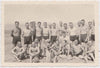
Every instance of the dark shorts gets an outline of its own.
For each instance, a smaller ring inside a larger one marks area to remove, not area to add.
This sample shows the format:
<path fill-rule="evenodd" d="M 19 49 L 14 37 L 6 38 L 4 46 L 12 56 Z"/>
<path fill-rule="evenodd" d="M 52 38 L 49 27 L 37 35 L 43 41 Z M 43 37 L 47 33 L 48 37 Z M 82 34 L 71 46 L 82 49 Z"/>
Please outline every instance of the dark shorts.
<path fill-rule="evenodd" d="M 76 35 L 76 40 L 78 41 L 78 45 L 80 43 L 79 39 L 79 35 Z"/>
<path fill-rule="evenodd" d="M 73 56 L 77 56 L 78 58 L 78 56 L 83 54 L 83 50 L 80 50 L 82 51 L 77 54 L 76 55 L 73 49 L 70 53 L 72 57 Z"/>
<path fill-rule="evenodd" d="M 43 37 L 39 36 L 35 38 L 40 42 L 42 39 L 42 38 Z"/>
<path fill-rule="evenodd" d="M 80 37 L 80 42 L 86 42 L 86 40 L 87 34 L 81 34 Z"/>
<path fill-rule="evenodd" d="M 20 55 L 18 55 L 18 57 L 21 61 L 22 60 L 25 58 L 24 53 Z"/>
<path fill-rule="evenodd" d="M 24 37 L 24 44 L 31 44 L 32 43 L 32 39 L 31 36 L 27 36 L 29 37 Z"/>
<path fill-rule="evenodd" d="M 93 34 L 91 34 L 90 40 L 95 41 L 95 35 Z"/>
<path fill-rule="evenodd" d="M 49 40 L 49 36 L 43 36 L 43 39 L 47 40 L 48 38 Z"/>
<path fill-rule="evenodd" d="M 51 43 L 54 44 L 52 43 L 56 42 L 57 38 L 57 36 L 51 36 Z"/>
<path fill-rule="evenodd" d="M 13 38 L 13 42 L 12 40 L 13 44 L 18 44 L 16 43 L 20 41 L 21 43 L 21 37 L 17 36 L 14 36 Z"/>
<path fill-rule="evenodd" d="M 75 41 L 76 39 L 76 35 L 72 35 L 74 36 L 70 36 L 70 41 Z"/>

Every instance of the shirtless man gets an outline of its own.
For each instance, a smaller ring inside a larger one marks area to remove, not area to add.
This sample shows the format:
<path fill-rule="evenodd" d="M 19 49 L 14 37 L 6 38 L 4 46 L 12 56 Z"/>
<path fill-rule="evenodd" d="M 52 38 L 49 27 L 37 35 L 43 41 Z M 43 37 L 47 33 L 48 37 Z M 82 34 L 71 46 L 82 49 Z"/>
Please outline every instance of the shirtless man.
<path fill-rule="evenodd" d="M 40 48 L 38 42 L 38 40 L 35 40 L 35 43 L 34 41 L 29 49 L 30 61 L 31 62 L 38 62 L 39 58 Z"/>
<path fill-rule="evenodd" d="M 76 30 L 72 22 L 70 22 L 69 25 L 69 29 L 70 41 L 72 41 L 72 42 L 76 40 Z"/>
<path fill-rule="evenodd" d="M 81 26 L 80 38 L 80 42 L 86 42 L 87 34 L 87 28 L 85 24 L 85 20 L 83 18 L 81 21 L 81 25 L 80 28 Z"/>
<path fill-rule="evenodd" d="M 41 42 L 43 34 L 43 30 L 41 26 L 41 22 L 39 22 L 37 23 L 36 32 L 36 39 L 40 42 Z"/>
<path fill-rule="evenodd" d="M 56 42 L 57 38 L 57 32 L 56 23 L 53 23 L 52 27 L 53 26 L 51 33 L 51 43 L 54 44 L 52 43 Z"/>
<path fill-rule="evenodd" d="M 30 44 L 32 44 L 32 40 L 31 36 L 32 38 L 31 30 L 29 28 L 29 23 L 25 23 L 25 27 L 26 27 L 23 31 L 22 36 L 24 39 L 24 44 L 23 44 L 26 50 L 26 54 L 28 55 Z"/>
<path fill-rule="evenodd" d="M 12 50 L 12 52 L 14 56 L 17 60 L 18 61 L 20 61 L 24 59 L 24 55 L 25 51 L 24 47 L 22 47 L 21 42 L 17 42 L 16 48 L 15 46 Z"/>
<path fill-rule="evenodd" d="M 20 41 L 21 43 L 21 28 L 19 26 L 19 21 L 15 21 L 15 28 L 11 31 L 11 35 L 13 38 L 13 42 L 12 40 L 14 47 L 15 47 L 18 41 L 19 42 Z"/>
<path fill-rule="evenodd" d="M 47 42 L 46 41 L 48 38 L 49 40 L 49 30 L 47 26 L 47 22 L 44 22 L 43 25 L 44 25 L 43 28 L 43 37 L 42 41 L 43 45 L 42 44 L 43 48 L 42 46 L 43 50 L 42 48 L 43 52 L 43 55 L 46 56 L 46 46 L 45 46 Z"/>

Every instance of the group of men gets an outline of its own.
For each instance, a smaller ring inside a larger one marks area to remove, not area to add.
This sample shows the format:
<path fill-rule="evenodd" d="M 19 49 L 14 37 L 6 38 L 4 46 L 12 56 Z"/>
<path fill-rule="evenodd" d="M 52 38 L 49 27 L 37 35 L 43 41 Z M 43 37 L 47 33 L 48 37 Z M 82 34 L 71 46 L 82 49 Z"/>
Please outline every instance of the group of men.
<path fill-rule="evenodd" d="M 15 56 L 18 61 L 22 61 L 26 59 L 30 58 L 30 62 L 41 62 L 40 60 L 45 58 L 45 62 L 59 62 L 59 58 L 62 57 L 63 59 L 64 55 L 66 57 L 70 56 L 70 60 L 75 58 L 76 57 L 80 58 L 85 60 L 85 62 L 92 61 L 94 61 L 95 55 L 95 48 L 94 50 L 95 42 L 95 25 L 94 21 L 89 21 L 87 27 L 84 19 L 82 19 L 77 23 L 77 27 L 74 26 L 73 22 L 66 23 L 60 22 L 59 23 L 59 28 L 57 27 L 57 23 L 54 23 L 50 24 L 46 22 L 43 22 L 43 27 L 41 26 L 41 22 L 37 22 L 37 23 L 34 21 L 25 23 L 25 28 L 23 29 L 22 30 L 19 26 L 19 21 L 15 21 L 15 28 L 12 30 L 11 35 L 13 37 L 13 41 L 12 41 L 14 46 L 12 50 L 13 55 Z"/>

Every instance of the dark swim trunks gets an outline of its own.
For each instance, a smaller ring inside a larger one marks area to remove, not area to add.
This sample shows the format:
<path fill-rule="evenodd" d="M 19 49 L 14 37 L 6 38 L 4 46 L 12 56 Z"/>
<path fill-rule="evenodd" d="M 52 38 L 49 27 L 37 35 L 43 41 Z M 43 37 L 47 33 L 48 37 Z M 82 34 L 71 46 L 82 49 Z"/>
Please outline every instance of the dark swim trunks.
<path fill-rule="evenodd" d="M 13 42 L 12 40 L 13 44 L 17 44 L 17 42 L 21 42 L 21 37 L 19 36 L 13 36 Z"/>
<path fill-rule="evenodd" d="M 32 42 L 32 40 L 31 36 L 26 36 L 28 37 L 24 37 L 24 44 L 31 44 Z"/>

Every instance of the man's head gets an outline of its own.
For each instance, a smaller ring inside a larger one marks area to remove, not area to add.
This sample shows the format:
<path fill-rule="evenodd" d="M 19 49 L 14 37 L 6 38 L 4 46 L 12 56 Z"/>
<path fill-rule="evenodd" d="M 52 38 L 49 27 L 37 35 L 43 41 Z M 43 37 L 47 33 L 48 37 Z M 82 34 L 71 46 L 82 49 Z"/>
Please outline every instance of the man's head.
<path fill-rule="evenodd" d="M 17 46 L 20 47 L 22 47 L 21 42 L 17 42 Z"/>
<path fill-rule="evenodd" d="M 47 22 L 44 22 L 43 25 L 46 29 L 47 27 Z"/>
<path fill-rule="evenodd" d="M 29 22 L 25 23 L 26 28 L 29 29 L 29 23 L 27 23 Z"/>
<path fill-rule="evenodd" d="M 73 28 L 73 23 L 71 22 L 69 22 L 69 27 L 72 28 Z"/>
<path fill-rule="evenodd" d="M 76 45 L 78 45 L 78 40 L 75 40 L 74 43 Z"/>
<path fill-rule="evenodd" d="M 66 32 L 63 32 L 63 36 L 65 39 L 66 35 Z"/>
<path fill-rule="evenodd" d="M 30 22 L 30 26 L 31 28 L 35 27 L 35 21 L 31 21 L 33 22 Z"/>
<path fill-rule="evenodd" d="M 81 19 L 81 23 L 83 27 L 85 24 L 85 20 L 83 19 Z"/>
<path fill-rule="evenodd" d="M 93 25 L 92 21 L 89 21 L 88 23 L 89 27 L 92 27 L 92 23 Z"/>
<path fill-rule="evenodd" d="M 50 23 L 49 28 L 52 29 L 52 24 L 51 25 Z"/>
<path fill-rule="evenodd" d="M 63 24 L 65 29 L 67 29 L 67 23 L 65 23 Z"/>
<path fill-rule="evenodd" d="M 38 27 L 41 27 L 41 22 L 38 22 L 37 26 L 38 24 Z"/>
<path fill-rule="evenodd" d="M 18 29 L 19 25 L 19 21 L 15 21 L 15 25 Z"/>
<path fill-rule="evenodd" d="M 52 27 L 53 25 L 53 28 L 56 28 L 56 23 L 53 23 Z"/>
<path fill-rule="evenodd" d="M 87 45 L 90 47 L 92 46 L 92 41 L 88 41 Z"/>

